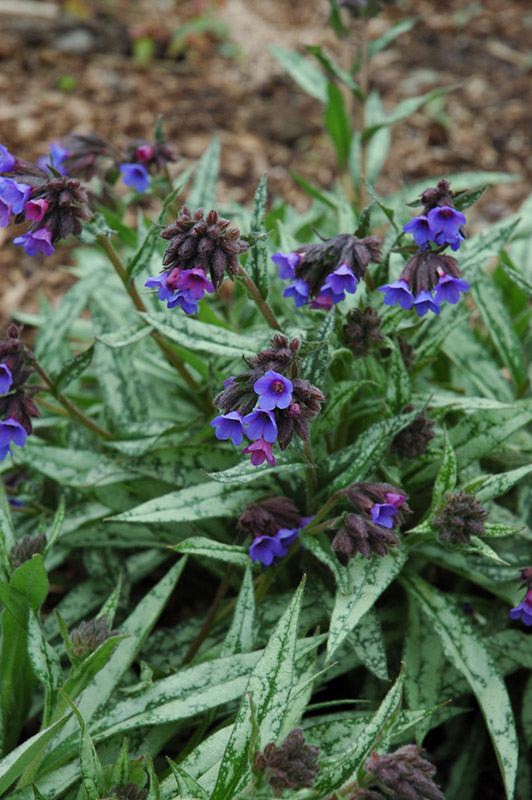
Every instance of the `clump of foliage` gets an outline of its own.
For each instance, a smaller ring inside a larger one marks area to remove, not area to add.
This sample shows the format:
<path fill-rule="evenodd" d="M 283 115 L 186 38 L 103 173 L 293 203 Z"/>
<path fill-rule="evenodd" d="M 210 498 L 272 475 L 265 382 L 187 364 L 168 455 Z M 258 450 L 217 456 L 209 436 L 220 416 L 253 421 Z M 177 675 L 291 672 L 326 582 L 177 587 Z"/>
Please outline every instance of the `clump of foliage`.
<path fill-rule="evenodd" d="M 331 21 L 340 38 L 357 28 L 362 49 L 349 72 L 318 47 L 302 53 L 272 48 L 293 78 L 323 104 L 325 125 L 337 154 L 339 181 L 327 190 L 297 179 L 312 201 L 304 214 L 268 194 L 266 176 L 258 184 L 252 209 L 216 201 L 220 145 L 215 138 L 197 165 L 182 168 L 159 123 L 152 142 L 133 142 L 124 153 L 95 134 L 68 136 L 36 165 L 0 147 L 0 222 L 20 224 L 13 242 L 30 255 L 50 256 L 66 237 L 79 237 L 71 272 L 77 279 L 55 309 L 42 302 L 38 315 L 19 314 L 0 342 L 0 471 L 1 732 L 0 795 L 12 799 L 219 800 L 284 797 L 312 800 L 424 800 L 530 797 L 531 776 L 525 753 L 532 744 L 532 693 L 529 627 L 532 623 L 530 403 L 526 350 L 532 281 L 530 199 L 519 213 L 470 236 L 468 217 L 486 187 L 512 177 L 489 173 L 436 176 L 384 198 L 374 187 L 387 157 L 391 128 L 443 90 L 385 108 L 369 84 L 370 59 L 415 23 L 403 19 L 379 38 L 367 41 L 367 23 L 379 3 L 331 1 Z"/>

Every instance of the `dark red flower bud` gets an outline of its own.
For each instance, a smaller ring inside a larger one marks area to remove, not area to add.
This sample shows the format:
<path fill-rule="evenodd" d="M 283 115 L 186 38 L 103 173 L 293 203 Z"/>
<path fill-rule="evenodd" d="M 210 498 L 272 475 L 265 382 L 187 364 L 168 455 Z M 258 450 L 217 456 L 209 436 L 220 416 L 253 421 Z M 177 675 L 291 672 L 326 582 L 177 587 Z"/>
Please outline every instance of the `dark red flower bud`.
<path fill-rule="evenodd" d="M 405 745 L 391 754 L 378 755 L 375 751 L 365 763 L 365 769 L 374 779 L 377 786 L 383 789 L 387 796 L 403 800 L 444 800 L 444 795 L 433 780 L 436 770 L 433 764 L 424 757 L 423 750 L 415 745 Z"/>
<path fill-rule="evenodd" d="M 372 308 L 368 306 L 363 309 L 355 309 L 349 312 L 342 330 L 343 341 L 356 358 L 367 356 L 375 345 L 383 341 L 383 336 L 381 330 L 381 319 L 378 313 Z"/>
<path fill-rule="evenodd" d="M 237 524 L 238 528 L 242 533 L 254 536 L 258 534 L 274 536 L 280 528 L 293 529 L 299 527 L 301 514 L 291 499 L 284 496 L 276 496 L 259 502 L 248 507 L 239 518 Z"/>
<path fill-rule="evenodd" d="M 263 752 L 259 752 L 255 755 L 254 766 L 256 770 L 264 773 L 276 796 L 280 796 L 285 789 L 297 789 L 312 786 L 319 770 L 318 763 L 319 748 L 315 746 L 306 744 L 303 733 L 299 728 L 291 731 L 280 746 L 271 743 L 266 746 Z"/>
<path fill-rule="evenodd" d="M 394 438 L 391 444 L 391 448 L 398 456 L 408 459 L 413 459 L 425 454 L 429 443 L 434 438 L 434 423 L 423 410 L 411 423 L 400 431 Z M 414 410 L 414 406 L 408 405 L 402 409 L 402 413 L 408 413 Z"/>
<path fill-rule="evenodd" d="M 482 537 L 485 533 L 484 522 L 488 516 L 488 512 L 481 505 L 474 496 L 461 491 L 446 494 L 444 504 L 437 510 L 432 519 L 432 526 L 437 533 L 439 541 L 451 544 L 468 544 L 472 536 Z"/>

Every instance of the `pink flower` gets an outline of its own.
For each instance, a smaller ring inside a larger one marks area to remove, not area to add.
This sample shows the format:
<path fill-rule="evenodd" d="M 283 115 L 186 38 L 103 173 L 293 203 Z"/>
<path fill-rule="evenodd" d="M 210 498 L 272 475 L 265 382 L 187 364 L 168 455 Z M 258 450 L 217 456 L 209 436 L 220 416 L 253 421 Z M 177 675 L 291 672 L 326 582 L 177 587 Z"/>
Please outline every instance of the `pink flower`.
<path fill-rule="evenodd" d="M 272 444 L 261 438 L 259 438 L 247 447 L 242 450 L 243 454 L 250 454 L 251 465 L 258 466 L 267 461 L 271 466 L 275 465 L 276 461 L 272 451 Z"/>

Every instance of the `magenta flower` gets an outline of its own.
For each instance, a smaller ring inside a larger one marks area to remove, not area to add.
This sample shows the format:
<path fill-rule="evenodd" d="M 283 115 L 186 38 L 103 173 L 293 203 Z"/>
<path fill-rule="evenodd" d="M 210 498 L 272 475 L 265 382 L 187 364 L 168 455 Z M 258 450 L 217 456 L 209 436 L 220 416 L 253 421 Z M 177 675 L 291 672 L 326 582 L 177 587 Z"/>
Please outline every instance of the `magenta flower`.
<path fill-rule="evenodd" d="M 433 233 L 427 216 L 421 215 L 411 220 L 403 226 L 403 231 L 407 233 L 411 233 L 416 243 L 419 247 L 422 247 L 429 243 L 433 238 Z"/>
<path fill-rule="evenodd" d="M 18 214 L 23 211 L 24 205 L 31 195 L 32 188 L 25 184 L 16 182 L 15 180 L 8 178 L 0 178 L 0 197 L 4 203 L 10 206 L 12 214 Z"/>
<path fill-rule="evenodd" d="M 310 292 L 310 286 L 305 280 L 297 279 L 284 290 L 283 295 L 285 297 L 293 297 L 296 307 L 300 307 L 308 303 Z"/>
<path fill-rule="evenodd" d="M 168 309 L 178 306 L 187 314 L 194 314 L 198 312 L 198 305 L 196 300 L 193 295 L 200 291 L 200 297 L 203 296 L 200 290 L 199 281 L 196 281 L 194 285 L 194 279 L 189 279 L 189 284 L 193 284 L 194 286 L 193 290 L 181 290 L 179 286 L 182 275 L 186 272 L 192 272 L 196 270 L 181 271 L 176 267 L 168 273 L 161 273 L 160 275 L 151 277 L 146 281 L 144 285 L 149 288 L 158 288 L 157 292 L 159 300 L 166 301 Z M 204 277 L 205 282 L 213 288 L 209 281 Z"/>
<path fill-rule="evenodd" d="M 272 444 L 262 439 L 258 439 L 242 450 L 243 454 L 250 454 L 250 459 L 253 466 L 259 466 L 265 461 L 272 466 L 275 466 L 276 461 L 272 451 Z"/>
<path fill-rule="evenodd" d="M 389 492 L 385 494 L 385 498 L 388 504 L 393 505 L 396 509 L 400 509 L 404 505 L 406 500 L 405 496 L 398 493 Z"/>
<path fill-rule="evenodd" d="M 255 382 L 253 388 L 255 392 L 259 397 L 258 406 L 260 409 L 270 411 L 276 408 L 283 409 L 287 408 L 290 404 L 292 397 L 293 385 L 291 381 L 279 373 L 272 370 L 269 370 L 260 378 Z"/>
<path fill-rule="evenodd" d="M 277 426 L 274 415 L 271 411 L 256 409 L 248 414 L 242 419 L 247 436 L 251 440 L 263 439 L 267 442 L 272 443 L 276 441 L 278 433 Z"/>
<path fill-rule="evenodd" d="M 214 286 L 207 277 L 204 270 L 200 267 L 187 270 L 181 270 L 178 280 L 176 282 L 176 288 L 187 293 L 188 297 L 193 300 L 200 300 L 204 296 L 205 292 L 214 292 Z"/>
<path fill-rule="evenodd" d="M 35 222 L 40 222 L 43 218 L 49 206 L 47 200 L 43 198 L 36 199 L 27 201 L 24 206 L 25 219 Z"/>
<path fill-rule="evenodd" d="M 283 557 L 288 552 L 276 536 L 260 535 L 255 537 L 249 549 L 249 554 L 252 561 L 259 561 L 265 566 L 270 566 L 276 557 Z"/>
<path fill-rule="evenodd" d="M 510 619 L 522 621 L 526 626 L 532 625 L 532 588 L 529 588 L 523 600 L 515 607 L 510 610 L 509 615 Z"/>
<path fill-rule="evenodd" d="M 132 163 L 122 163 L 119 167 L 124 183 L 139 193 L 144 193 L 148 188 L 150 184 L 150 178 L 146 169 L 142 164 Z"/>
<path fill-rule="evenodd" d="M 297 252 L 286 253 L 278 252 L 272 255 L 271 260 L 275 263 L 278 268 L 280 278 L 292 280 L 295 276 L 295 270 L 299 264 L 301 259 Z"/>
<path fill-rule="evenodd" d="M 44 227 L 34 231 L 29 231 L 13 240 L 13 244 L 22 246 L 24 250 L 28 255 L 33 256 L 40 254 L 47 256 L 51 255 L 56 250 L 51 243 L 51 232 L 48 228 Z"/>
<path fill-rule="evenodd" d="M 145 162 L 149 161 L 153 158 L 155 151 L 153 146 L 149 144 L 144 144 L 137 147 L 135 153 L 136 156 L 140 162 Z"/>
<path fill-rule="evenodd" d="M 6 394 L 10 389 L 13 383 L 13 378 L 10 368 L 4 363 L 0 363 L 0 394 Z"/>
<path fill-rule="evenodd" d="M 224 415 L 220 415 L 216 417 L 211 421 L 210 425 L 215 428 L 215 435 L 218 440 L 231 440 L 236 447 L 242 443 L 244 436 L 244 432 L 241 415 L 236 411 L 232 411 Z"/>
<path fill-rule="evenodd" d="M 402 280 L 398 280 L 389 284 L 379 287 L 379 291 L 384 292 L 384 304 L 392 306 L 398 304 L 405 310 L 411 309 L 414 302 L 414 297 L 412 294 L 406 281 Z"/>
<path fill-rule="evenodd" d="M 461 292 L 467 292 L 470 288 L 470 284 L 464 280 L 446 274 L 439 278 L 434 297 L 436 303 L 440 303 L 443 301 L 455 304 L 459 301 Z"/>
<path fill-rule="evenodd" d="M 419 317 L 424 316 L 429 310 L 433 312 L 439 316 L 440 308 L 437 302 L 433 298 L 431 293 L 427 291 L 421 291 L 416 296 L 414 300 L 413 307 Z"/>
<path fill-rule="evenodd" d="M 10 417 L 0 423 L 0 460 L 4 460 L 7 454 L 11 452 L 11 443 L 21 447 L 25 445 L 28 434 L 24 427 L 14 418 Z"/>
<path fill-rule="evenodd" d="M 0 144 L 0 174 L 12 171 L 16 164 L 16 160 L 14 156 L 9 152 L 5 146 Z"/>

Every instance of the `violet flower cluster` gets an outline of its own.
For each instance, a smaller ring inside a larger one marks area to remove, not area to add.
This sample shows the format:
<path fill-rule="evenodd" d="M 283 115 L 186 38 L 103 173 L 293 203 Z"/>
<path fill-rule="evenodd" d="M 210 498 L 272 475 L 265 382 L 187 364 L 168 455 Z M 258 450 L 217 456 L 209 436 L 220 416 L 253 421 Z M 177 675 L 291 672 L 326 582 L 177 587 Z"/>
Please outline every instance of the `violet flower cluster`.
<path fill-rule="evenodd" d="M 7 332 L 7 338 L 0 341 L 0 461 L 4 460 L 11 451 L 11 445 L 22 447 L 26 444 L 27 436 L 32 433 L 32 425 L 31 418 L 39 416 L 39 412 L 32 398 L 33 390 L 24 386 L 33 372 L 26 366 L 25 349 L 20 337 L 20 329 L 15 325 L 10 325 Z"/>
<path fill-rule="evenodd" d="M 277 265 L 280 278 L 292 281 L 284 291 L 284 297 L 292 297 L 297 308 L 308 304 L 313 309 L 328 311 L 335 305 L 345 299 L 346 293 L 355 294 L 359 282 L 364 276 L 369 263 L 380 261 L 380 240 L 375 237 L 368 237 L 361 239 L 349 234 L 341 234 L 322 242 L 300 246 L 297 251 L 287 253 L 277 252 L 272 257 L 272 261 Z"/>
<path fill-rule="evenodd" d="M 90 219 L 92 215 L 89 209 L 87 192 L 78 180 L 59 174 L 52 165 L 41 167 L 16 158 L 2 145 L 0 146 L 0 227 L 4 227 L 13 222 L 17 224 L 24 222 L 29 223 L 27 230 L 13 240 L 13 244 L 22 246 L 26 253 L 31 256 L 40 255 L 50 256 L 54 251 L 54 245 L 60 240 L 72 234 L 78 235 L 82 229 L 82 222 Z"/>
<path fill-rule="evenodd" d="M 287 338 L 279 334 L 273 337 L 271 346 L 253 358 L 246 360 L 249 370 L 238 376 L 232 376 L 224 382 L 224 389 L 215 399 L 215 405 L 223 412 L 211 422 L 218 440 L 231 440 L 235 446 L 240 446 L 246 438 L 249 442 L 241 452 L 249 456 L 252 464 L 257 467 L 265 462 L 273 466 L 276 462 L 272 446 L 277 443 L 282 451 L 286 448 L 295 434 L 305 441 L 308 437 L 310 420 L 318 414 L 325 399 L 321 391 L 307 380 L 296 377 L 290 378 L 286 375 L 296 369 L 295 361 L 300 342 L 295 339 L 289 342 Z"/>
<path fill-rule="evenodd" d="M 515 607 L 510 610 L 509 615 L 510 619 L 514 620 L 519 620 L 528 627 L 532 625 L 532 567 L 527 567 L 522 570 L 521 574 L 522 582 L 521 586 L 527 589 L 526 593 L 522 601 Z"/>
<path fill-rule="evenodd" d="M 238 530 L 243 534 L 252 536 L 253 540 L 249 548 L 249 553 L 251 560 L 260 562 L 265 566 L 269 566 L 287 554 L 290 546 L 298 537 L 302 528 L 310 522 L 313 517 L 302 517 L 298 509 L 290 498 L 283 496 L 274 496 L 251 505 L 242 513 L 237 524 Z"/>
<path fill-rule="evenodd" d="M 160 172 L 166 168 L 167 163 L 176 161 L 176 157 L 172 149 L 163 141 L 156 141 L 152 142 L 140 142 L 132 144 L 125 156 L 126 160 L 119 164 L 119 170 L 124 183 L 139 193 L 144 193 L 149 188 L 151 181 L 150 172 Z"/>
<path fill-rule="evenodd" d="M 414 309 L 420 318 L 430 311 L 436 314 L 440 313 L 441 304 L 445 302 L 455 304 L 459 301 L 461 294 L 470 288 L 469 283 L 461 278 L 456 259 L 442 253 L 442 248 L 450 246 L 453 251 L 458 250 L 464 238 L 462 228 L 466 221 L 465 215 L 454 207 L 453 194 L 447 181 L 442 180 L 433 188 L 427 189 L 421 196 L 424 212 L 402 227 L 404 231 L 412 234 L 419 249 L 407 262 L 398 280 L 379 287 L 379 291 L 384 292 L 384 303 L 388 305 L 398 305 L 407 310 Z"/>
<path fill-rule="evenodd" d="M 341 526 L 337 531 L 332 541 L 332 547 L 343 561 L 353 558 L 358 553 L 367 558 L 386 555 L 390 548 L 400 543 L 395 531 L 402 522 L 405 514 L 410 512 L 407 502 L 408 496 L 397 488 L 388 484 L 372 483 L 356 483 L 341 492 L 356 512 L 348 512 L 344 515 Z"/>

